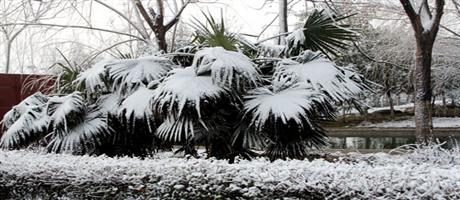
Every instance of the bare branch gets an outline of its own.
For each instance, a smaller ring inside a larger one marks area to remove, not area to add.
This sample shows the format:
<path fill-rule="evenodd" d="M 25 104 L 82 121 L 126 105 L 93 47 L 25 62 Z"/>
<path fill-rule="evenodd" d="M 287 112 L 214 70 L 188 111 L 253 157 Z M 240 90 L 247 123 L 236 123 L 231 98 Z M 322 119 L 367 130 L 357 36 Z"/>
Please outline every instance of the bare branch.
<path fill-rule="evenodd" d="M 172 26 L 178 22 L 182 13 L 186 7 L 189 3 L 191 1 L 187 0 L 182 6 L 172 19 L 165 25 L 166 30 L 169 30 Z"/>
<path fill-rule="evenodd" d="M 409 18 L 414 29 L 418 26 L 417 25 L 420 21 L 420 20 L 411 3 L 410 0 L 400 0 L 401 3 L 406 13 Z"/>
<path fill-rule="evenodd" d="M 125 15 L 118 10 L 107 4 L 99 0 L 95 0 L 95 2 L 100 3 L 98 4 L 102 5 L 111 10 L 117 14 L 129 23 L 129 24 L 133 26 L 133 28 L 137 30 L 144 38 L 145 39 L 150 39 L 147 33 L 143 33 L 145 32 L 141 29 Z"/>
<path fill-rule="evenodd" d="M 440 27 L 454 35 L 460 38 L 460 34 L 445 26 L 441 24 Z"/>
<path fill-rule="evenodd" d="M 441 19 L 443 12 L 445 1 L 443 0 L 436 0 L 435 5 L 434 13 L 430 29 L 431 36 L 433 41 L 434 41 L 437 33 L 438 32 Z"/>
<path fill-rule="evenodd" d="M 0 24 L 1 27 L 8 26 L 22 25 L 33 26 L 45 26 L 52 27 L 71 28 L 86 29 L 90 30 L 94 30 L 111 33 L 127 36 L 139 39 L 140 40 L 145 41 L 145 39 L 138 36 L 122 32 L 111 30 L 93 27 L 84 26 L 74 25 L 62 25 L 58 24 L 42 23 L 8 23 L 6 24 Z"/>
<path fill-rule="evenodd" d="M 145 8 L 140 0 L 132 0 L 134 4 L 135 4 L 138 9 L 140 13 L 151 29 L 153 31 L 155 31 L 155 26 L 152 19 L 151 18 L 147 12 Z"/>

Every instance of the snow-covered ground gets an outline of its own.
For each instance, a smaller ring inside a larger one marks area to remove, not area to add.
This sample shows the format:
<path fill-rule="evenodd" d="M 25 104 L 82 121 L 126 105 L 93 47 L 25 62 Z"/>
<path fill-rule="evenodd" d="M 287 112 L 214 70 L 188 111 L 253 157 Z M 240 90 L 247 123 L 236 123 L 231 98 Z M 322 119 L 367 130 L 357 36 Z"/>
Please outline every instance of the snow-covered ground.
<path fill-rule="evenodd" d="M 364 122 L 359 125 L 359 127 L 376 127 L 389 128 L 393 127 L 397 128 L 410 127 L 415 127 L 415 122 L 413 117 L 408 119 L 395 121 L 387 121 L 379 123 L 374 123 Z M 456 128 L 460 127 L 460 117 L 449 118 L 447 117 L 434 117 L 433 120 L 433 127 L 444 128 Z"/>
<path fill-rule="evenodd" d="M 355 198 L 366 199 L 460 199 L 460 155 L 458 151 L 447 151 L 436 149 L 425 149 L 405 154 L 391 155 L 383 153 L 373 154 L 348 154 L 334 162 L 329 162 L 322 159 L 281 161 L 270 162 L 263 158 L 259 158 L 252 161 L 238 160 L 236 164 L 228 164 L 226 160 L 176 158 L 170 153 L 161 153 L 153 158 L 140 159 L 136 158 L 112 158 L 47 154 L 28 151 L 0 151 L 0 198 L 33 198 L 42 197 L 92 198 L 96 197 L 121 199 L 130 198 L 151 198 L 155 197 L 164 199 L 183 198 L 262 198 L 279 198 L 283 197 L 345 199 Z"/>

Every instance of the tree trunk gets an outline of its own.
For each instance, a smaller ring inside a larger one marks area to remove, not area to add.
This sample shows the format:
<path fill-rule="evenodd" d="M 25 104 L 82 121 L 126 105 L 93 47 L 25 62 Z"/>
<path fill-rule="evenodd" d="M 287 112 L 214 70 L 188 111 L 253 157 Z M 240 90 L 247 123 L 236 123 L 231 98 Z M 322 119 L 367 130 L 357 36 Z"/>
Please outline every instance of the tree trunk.
<path fill-rule="evenodd" d="M 446 96 L 445 92 L 442 92 L 442 103 L 443 113 L 443 117 L 447 117 L 447 103 Z"/>
<path fill-rule="evenodd" d="M 279 33 L 282 34 L 288 32 L 288 27 L 287 16 L 288 18 L 287 11 L 287 4 L 288 6 L 287 0 L 280 0 L 279 3 Z M 285 35 L 279 37 L 279 44 L 285 44 Z"/>
<path fill-rule="evenodd" d="M 431 118 L 432 118 L 431 114 L 431 100 L 432 96 L 431 83 L 431 71 L 432 49 L 433 44 L 430 40 L 428 35 L 422 33 L 420 38 L 417 41 L 416 53 L 415 76 L 415 101 L 414 105 L 415 111 L 416 137 L 417 144 L 424 144 L 426 145 L 432 142 L 433 136 L 433 130 Z"/>
<path fill-rule="evenodd" d="M 388 99 L 390 109 L 390 113 L 391 119 L 394 119 L 395 113 L 394 107 L 394 103 L 391 95 L 391 90 L 387 90 L 386 95 Z"/>
<path fill-rule="evenodd" d="M 157 30 L 155 33 L 155 34 L 157 41 L 158 46 L 160 51 L 162 51 L 166 53 L 167 51 L 168 53 L 167 49 L 166 34 L 166 30 L 158 29 Z"/>
<path fill-rule="evenodd" d="M 11 41 L 7 41 L 5 45 L 5 73 L 9 73 L 10 71 L 11 54 Z"/>

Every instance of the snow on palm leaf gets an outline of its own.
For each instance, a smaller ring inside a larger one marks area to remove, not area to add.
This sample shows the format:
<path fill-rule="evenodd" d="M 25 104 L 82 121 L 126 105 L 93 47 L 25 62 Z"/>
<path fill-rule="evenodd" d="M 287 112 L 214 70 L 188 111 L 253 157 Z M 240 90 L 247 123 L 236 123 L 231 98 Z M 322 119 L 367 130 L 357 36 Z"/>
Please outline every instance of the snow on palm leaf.
<path fill-rule="evenodd" d="M 102 61 L 95 64 L 78 75 L 77 79 L 72 83 L 76 84 L 77 86 L 81 86 L 81 85 L 85 87 L 87 93 L 95 93 L 98 91 L 104 91 L 108 90 L 107 86 L 105 82 L 108 75 L 108 71 L 106 68 L 107 65 L 115 61 L 111 60 L 105 60 L 107 61 Z"/>
<path fill-rule="evenodd" d="M 120 106 L 118 110 L 118 116 L 124 118 L 122 121 L 126 121 L 127 125 L 135 126 L 137 121 L 141 121 L 147 125 L 147 129 L 152 133 L 151 127 L 151 123 L 153 114 L 152 109 L 152 102 L 155 95 L 155 91 L 148 88 L 142 85 L 136 89 L 136 91 L 131 94 L 125 99 L 123 101 Z"/>
<path fill-rule="evenodd" d="M 196 68 L 198 75 L 207 74 L 211 74 L 212 80 L 215 83 L 230 87 L 238 90 L 247 86 L 256 86 L 260 79 L 261 79 L 258 71 L 251 59 L 245 55 L 239 52 L 229 51 L 221 47 L 216 47 L 212 48 L 206 48 L 199 51 L 195 54 L 194 60 L 192 66 Z"/>
<path fill-rule="evenodd" d="M 119 109 L 119 113 L 117 114 L 122 115 L 123 113 L 125 117 L 129 119 L 129 118 L 134 117 L 138 119 L 148 117 L 152 115 L 151 102 L 153 98 L 155 95 L 155 91 L 147 88 L 144 86 L 140 86 L 136 91 L 131 94 L 125 99 L 123 101 Z"/>
<path fill-rule="evenodd" d="M 203 102 L 215 102 L 223 96 L 228 94 L 227 90 L 213 83 L 210 76 L 201 76 L 197 75 L 193 67 L 189 67 L 182 69 L 173 69 L 170 73 L 158 87 L 156 90 L 156 94 L 154 98 L 154 104 L 157 110 L 162 114 L 175 113 L 180 116 L 186 107 L 194 108 L 194 113 L 201 117 L 201 113 L 200 109 Z"/>
<path fill-rule="evenodd" d="M 55 128 L 52 133 L 52 138 L 50 142 L 47 147 L 50 152 L 62 153 L 83 154 L 93 154 L 97 148 L 99 146 L 103 143 L 110 133 L 111 131 L 107 123 L 107 119 L 102 112 L 94 108 L 90 108 L 83 116 L 82 121 L 81 121 L 73 126 L 66 129 L 60 128 Z"/>
<path fill-rule="evenodd" d="M 4 129 L 6 130 L 3 134 L 0 140 L 0 147 L 10 149 L 14 149 L 22 147 L 27 145 L 38 140 L 46 133 L 49 117 L 45 114 L 45 110 L 43 108 L 49 98 L 41 93 L 39 92 L 30 96 L 17 105 L 12 108 L 9 112 L 4 115 L 2 122 Z"/>
<path fill-rule="evenodd" d="M 100 110 L 101 112 L 111 114 L 117 114 L 118 108 L 119 110 L 120 99 L 119 95 L 118 95 L 114 93 L 110 93 L 110 94 L 101 95 L 97 100 L 96 104 Z"/>
<path fill-rule="evenodd" d="M 79 92 L 75 92 L 66 96 L 58 97 L 60 96 L 51 97 L 48 102 L 48 115 L 50 115 L 53 126 L 53 129 L 63 129 L 64 131 L 78 124 L 82 121 L 87 109 L 86 103 L 84 99 Z"/>
<path fill-rule="evenodd" d="M 109 72 L 109 77 L 112 82 L 112 87 L 114 91 L 118 89 L 123 94 L 127 93 L 126 89 L 127 90 L 132 89 L 133 86 L 138 86 L 139 83 L 148 84 L 153 81 L 157 80 L 161 78 L 165 75 L 172 69 L 174 65 L 172 62 L 165 58 L 154 56 L 148 56 L 135 59 L 125 59 L 117 61 L 107 65 Z"/>
<path fill-rule="evenodd" d="M 332 107 L 328 101 L 327 96 L 309 87 L 305 84 L 296 84 L 286 87 L 281 87 L 275 84 L 274 86 L 262 87 L 251 91 L 245 97 L 246 101 L 244 106 L 245 118 L 250 120 L 249 128 L 245 135 L 245 143 L 251 143 L 255 141 L 264 141 L 263 137 L 270 141 L 267 154 L 271 159 L 284 158 L 288 157 L 293 158 L 302 158 L 306 153 L 306 144 L 310 146 L 318 147 L 326 144 L 324 131 L 315 122 L 322 119 L 331 119 L 333 116 L 332 112 Z"/>
<path fill-rule="evenodd" d="M 346 101 L 352 99 L 364 91 L 369 89 L 368 83 L 364 80 L 360 74 L 351 69 L 337 66 L 331 61 L 325 58 L 320 57 L 305 63 L 301 63 L 290 60 L 284 60 L 278 63 L 275 69 L 274 78 L 275 82 L 283 79 L 290 78 L 293 83 L 309 83 L 315 90 L 323 92 L 335 101 L 340 102 Z"/>
<path fill-rule="evenodd" d="M 33 107 L 37 106 L 40 107 L 44 105 L 48 100 L 48 97 L 40 92 L 38 92 L 28 97 L 21 102 L 17 105 L 15 106 L 3 116 L 3 120 L 1 122 L 4 128 L 9 128 L 20 116 L 28 111 L 29 111 L 31 106 Z"/>
<path fill-rule="evenodd" d="M 192 67 L 181 69 L 175 69 L 171 71 L 169 76 L 160 84 L 156 90 L 153 107 L 154 107 L 159 116 L 164 116 L 165 121 L 161 124 L 157 130 L 157 134 L 161 138 L 174 141 L 184 141 L 192 138 L 197 130 L 209 130 L 213 128 L 215 119 L 214 116 L 221 109 L 233 102 L 233 95 L 226 89 L 214 84 L 210 76 L 203 76 L 196 75 L 196 70 Z"/>

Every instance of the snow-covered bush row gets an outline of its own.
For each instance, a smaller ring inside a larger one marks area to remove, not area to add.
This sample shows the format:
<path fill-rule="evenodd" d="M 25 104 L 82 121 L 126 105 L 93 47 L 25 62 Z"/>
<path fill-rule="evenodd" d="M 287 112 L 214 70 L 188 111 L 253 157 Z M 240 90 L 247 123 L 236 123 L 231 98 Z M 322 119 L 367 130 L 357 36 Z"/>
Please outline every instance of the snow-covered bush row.
<path fill-rule="evenodd" d="M 435 149 L 425 149 L 406 154 L 392 155 L 382 153 L 362 155 L 358 154 L 341 155 L 333 163 L 323 159 L 309 160 L 269 161 L 261 157 L 252 161 L 244 160 L 237 160 L 237 164 L 229 164 L 225 160 L 203 159 L 187 159 L 173 157 L 171 153 L 161 153 L 152 158 L 141 159 L 124 157 L 120 158 L 77 156 L 39 153 L 27 151 L 0 151 L 0 198 L 55 198 L 59 197 L 78 198 L 155 198 L 169 199 L 180 198 L 210 198 L 255 199 L 290 197 L 294 198 L 341 199 L 359 198 L 364 199 L 460 199 L 460 153 Z"/>

